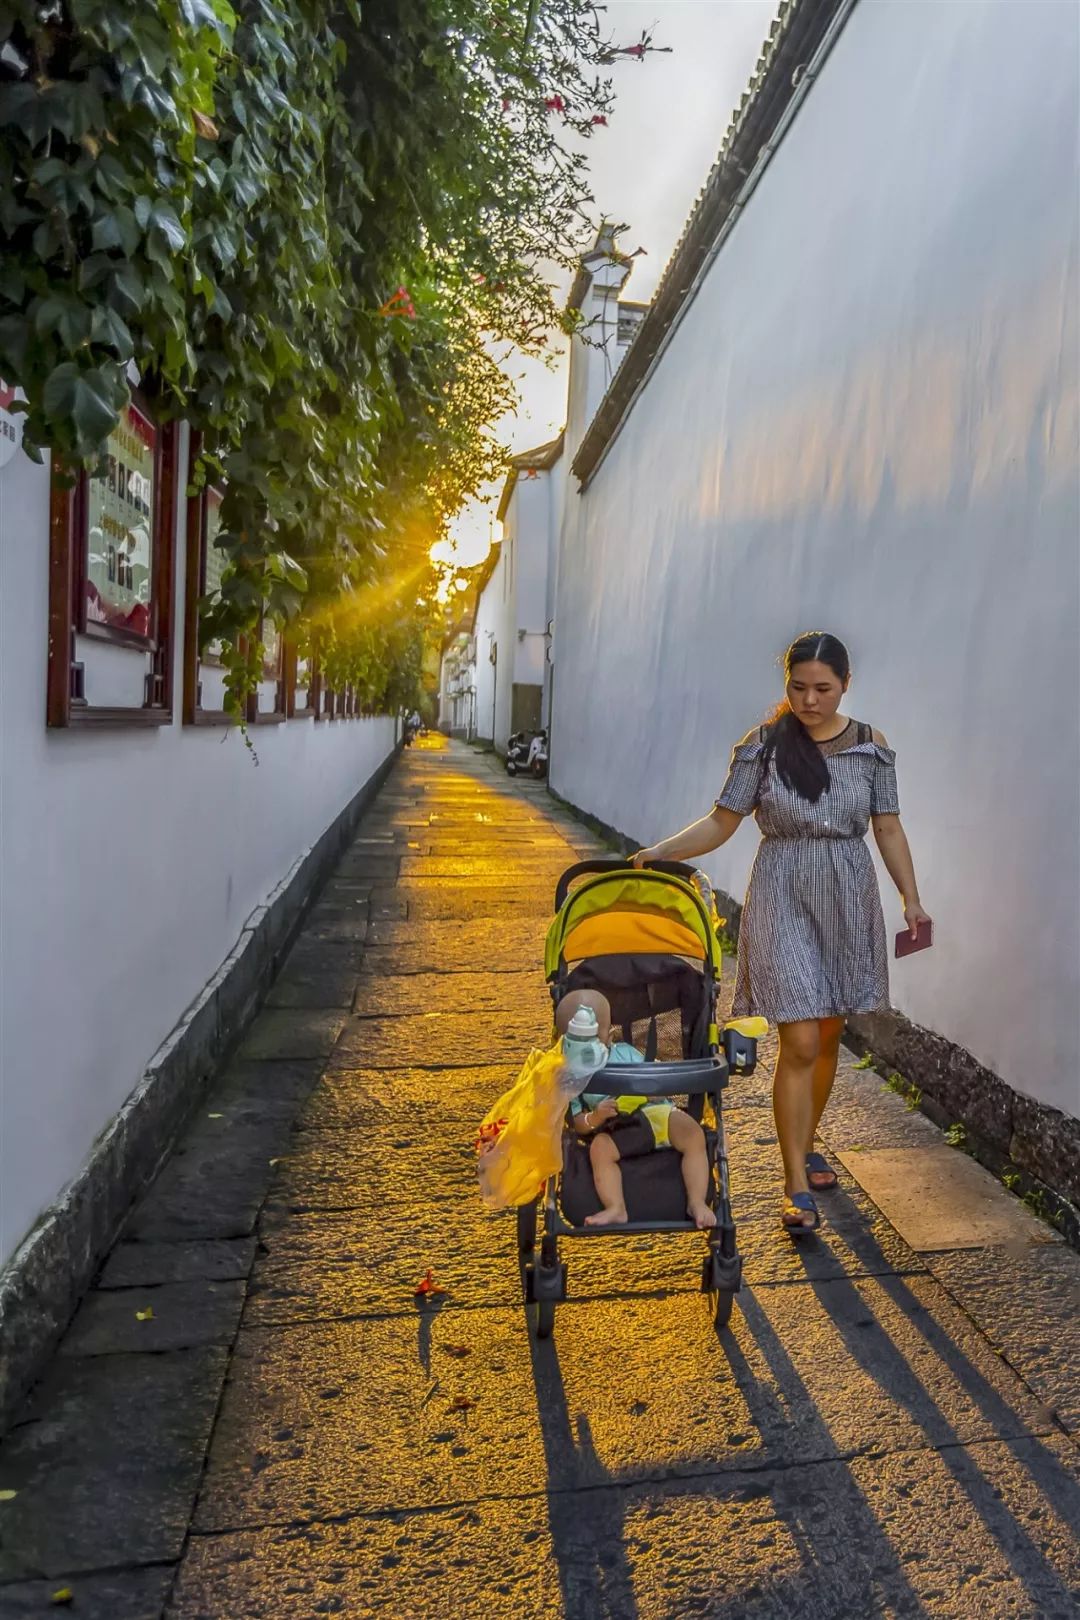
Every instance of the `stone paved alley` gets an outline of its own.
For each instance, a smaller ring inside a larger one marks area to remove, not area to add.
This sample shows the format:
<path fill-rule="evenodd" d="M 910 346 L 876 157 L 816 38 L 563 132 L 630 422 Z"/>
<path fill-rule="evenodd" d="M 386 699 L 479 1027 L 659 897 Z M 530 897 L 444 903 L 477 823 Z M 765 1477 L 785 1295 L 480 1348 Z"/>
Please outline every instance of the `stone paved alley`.
<path fill-rule="evenodd" d="M 69 1612 L 87 1620 L 308 1620 L 327 1614 L 395 1620 L 659 1620 L 942 1615 L 1063 1620 L 1080 1612 L 1080 1259 L 870 1073 L 845 1065 L 824 1137 L 846 1168 L 819 1241 L 799 1251 L 779 1232 L 777 1160 L 769 1105 L 769 1059 L 728 1094 L 734 1203 L 747 1280 L 729 1333 L 717 1338 L 700 1294 L 697 1239 L 629 1239 L 567 1246 L 573 1302 L 560 1308 L 554 1341 L 532 1344 L 521 1307 L 512 1218 L 485 1215 L 476 1196 L 472 1142 L 480 1116 L 551 1026 L 541 952 L 557 874 L 599 845 L 540 788 L 511 783 L 493 760 L 435 738 L 404 755 L 313 910 L 244 1045 L 131 1220 L 0 1453 L 1 1616 Z M 417 1307 L 413 1288 L 429 1266 L 444 1292 L 434 1307 Z M 926 1166 L 928 1191 L 904 1199 Z"/>

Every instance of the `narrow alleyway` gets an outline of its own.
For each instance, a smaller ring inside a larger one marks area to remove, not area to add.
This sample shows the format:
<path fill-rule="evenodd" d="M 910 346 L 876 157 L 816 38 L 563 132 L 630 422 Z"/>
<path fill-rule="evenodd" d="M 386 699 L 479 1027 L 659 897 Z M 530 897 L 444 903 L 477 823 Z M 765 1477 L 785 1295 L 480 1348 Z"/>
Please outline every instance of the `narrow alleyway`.
<path fill-rule="evenodd" d="M 872 1075 L 844 1065 L 825 1141 L 846 1167 L 819 1240 L 799 1250 L 778 1230 L 778 1180 L 766 1061 L 728 1093 L 732 1175 L 747 1281 L 728 1334 L 716 1336 L 700 1293 L 697 1239 L 625 1239 L 566 1246 L 572 1302 L 560 1308 L 553 1341 L 530 1342 L 520 1296 L 512 1218 L 486 1215 L 476 1198 L 473 1141 L 481 1114 L 551 1027 L 541 954 L 557 875 L 600 846 L 540 788 L 510 782 L 491 759 L 434 738 L 404 755 L 307 922 L 245 1044 L 131 1220 L 54 1361 L 0 1450 L 0 1617 L 69 1612 L 83 1620 L 306 1620 L 325 1615 L 447 1620 L 856 1620 L 873 1615 L 1066 1620 L 1080 1610 L 1080 1259 Z M 935 1166 L 934 1190 L 903 1203 L 917 1165 Z M 414 1291 L 429 1267 L 441 1292 L 427 1300 Z"/>

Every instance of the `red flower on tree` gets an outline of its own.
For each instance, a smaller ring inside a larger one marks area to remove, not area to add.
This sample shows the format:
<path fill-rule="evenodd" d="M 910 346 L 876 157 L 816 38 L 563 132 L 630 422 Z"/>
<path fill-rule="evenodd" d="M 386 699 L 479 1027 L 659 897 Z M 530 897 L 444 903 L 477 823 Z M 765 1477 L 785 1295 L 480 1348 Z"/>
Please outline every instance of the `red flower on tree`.
<path fill-rule="evenodd" d="M 562 113 L 566 111 L 566 102 L 560 95 L 555 94 L 545 99 L 545 109 L 551 112 Z"/>
<path fill-rule="evenodd" d="M 393 295 L 385 301 L 378 311 L 379 315 L 388 318 L 399 316 L 409 319 L 416 319 L 416 313 L 414 305 L 410 295 L 404 286 L 399 286 Z"/>

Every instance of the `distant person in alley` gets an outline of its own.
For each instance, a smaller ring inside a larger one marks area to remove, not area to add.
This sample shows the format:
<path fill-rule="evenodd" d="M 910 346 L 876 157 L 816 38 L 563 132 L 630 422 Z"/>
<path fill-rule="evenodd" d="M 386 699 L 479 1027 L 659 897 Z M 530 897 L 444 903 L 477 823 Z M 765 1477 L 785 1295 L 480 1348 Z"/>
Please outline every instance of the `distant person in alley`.
<path fill-rule="evenodd" d="M 784 1227 L 797 1238 L 821 1225 L 813 1193 L 836 1187 L 837 1173 L 814 1148 L 816 1131 L 834 1082 L 845 1018 L 888 1006 L 887 943 L 877 878 L 865 837 L 870 824 L 885 866 L 900 893 L 911 942 L 929 942 L 929 921 L 919 896 L 911 853 L 899 816 L 894 756 L 880 732 L 839 712 L 851 675 L 847 649 L 835 636 L 818 631 L 797 638 L 785 655 L 786 697 L 768 723 L 750 732 L 734 750 L 728 777 L 711 813 L 678 834 L 637 853 L 634 865 L 660 860 L 686 861 L 726 844 L 748 814 L 755 814 L 762 840 L 751 875 L 741 923 L 733 1016 L 762 1015 L 778 1026 L 780 1046 L 774 1081 L 774 1112 L 785 1177 Z"/>

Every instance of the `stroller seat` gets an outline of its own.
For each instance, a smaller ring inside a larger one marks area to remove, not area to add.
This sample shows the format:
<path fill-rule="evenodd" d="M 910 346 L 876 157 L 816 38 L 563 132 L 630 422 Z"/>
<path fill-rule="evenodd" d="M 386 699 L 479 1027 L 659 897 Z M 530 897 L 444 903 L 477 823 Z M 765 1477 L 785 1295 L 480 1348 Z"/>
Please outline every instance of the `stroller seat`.
<path fill-rule="evenodd" d="M 673 1150 L 665 1149 L 623 1161 L 620 1167 L 629 1222 L 653 1222 L 684 1221 L 687 1215 L 686 1194 L 681 1171 L 681 1156 Z M 594 1184 L 587 1143 L 567 1132 L 563 1138 L 563 1167 L 559 1190 L 559 1203 L 564 1219 L 573 1226 L 582 1226 L 587 1218 L 602 1208 Z M 714 1160 L 717 1147 L 717 1133 L 706 1128 L 706 1142 L 710 1163 Z M 715 1204 L 715 1190 L 710 1179 L 709 1203 Z"/>

